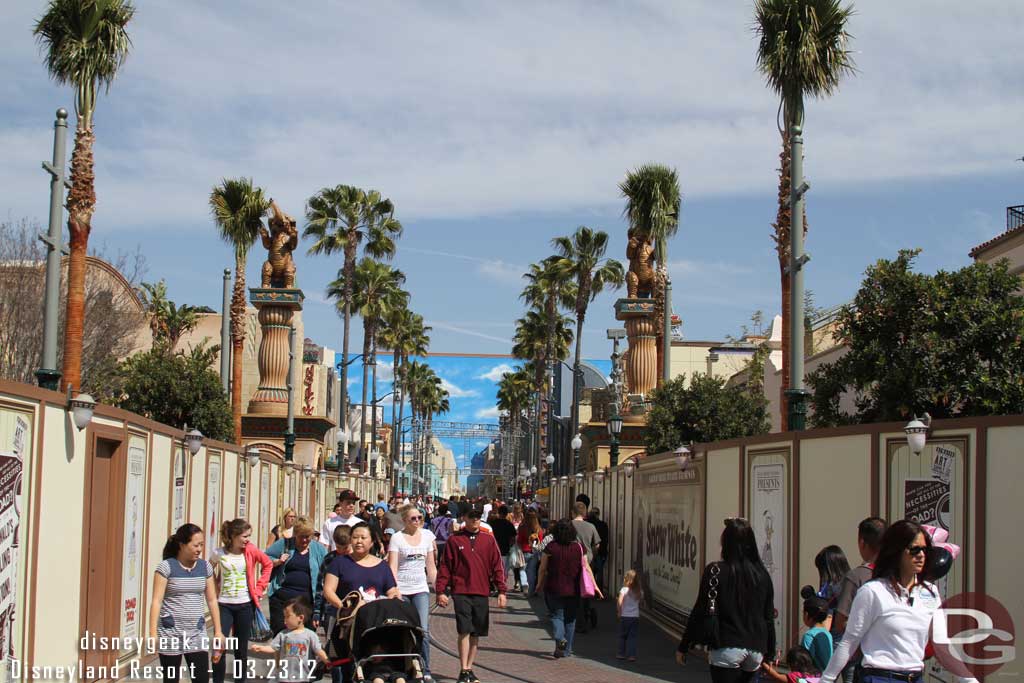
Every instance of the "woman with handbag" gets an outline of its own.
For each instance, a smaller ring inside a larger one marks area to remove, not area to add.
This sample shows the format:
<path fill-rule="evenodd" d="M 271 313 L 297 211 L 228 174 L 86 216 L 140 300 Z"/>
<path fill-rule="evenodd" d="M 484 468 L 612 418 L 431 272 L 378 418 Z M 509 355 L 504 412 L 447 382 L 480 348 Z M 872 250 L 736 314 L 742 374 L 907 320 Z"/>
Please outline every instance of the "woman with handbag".
<path fill-rule="evenodd" d="M 537 513 L 531 509 L 525 514 L 524 519 L 517 531 L 516 544 L 522 552 L 524 561 L 524 568 L 518 571 L 519 581 L 524 594 L 530 594 L 530 589 L 536 587 L 540 559 L 537 550 L 544 536 L 544 531 L 541 527 Z"/>
<path fill-rule="evenodd" d="M 234 657 L 239 663 L 233 671 L 241 672 L 241 677 L 231 676 L 235 680 L 246 677 L 248 645 L 254 618 L 254 609 L 259 610 L 259 602 L 268 586 L 273 567 L 272 560 L 251 542 L 252 526 L 244 519 L 238 518 L 223 523 L 220 533 L 221 546 L 211 554 L 210 561 L 214 568 L 214 576 L 217 586 L 220 621 L 225 635 L 234 635 L 237 640 Z M 221 654 L 215 657 L 213 672 L 214 683 L 224 683 L 226 671 L 226 660 Z"/>
<path fill-rule="evenodd" d="M 551 616 L 556 647 L 553 656 L 558 658 L 571 656 L 577 615 L 582 597 L 603 596 L 596 586 L 583 546 L 576 540 L 576 530 L 569 519 L 560 519 L 550 531 L 551 540 L 542 552 L 537 592 L 543 591 Z"/>
<path fill-rule="evenodd" d="M 691 645 L 704 645 L 708 651 L 712 683 L 748 683 L 764 661 L 773 660 L 776 647 L 774 594 L 772 581 L 760 558 L 753 529 L 748 521 L 742 518 L 728 518 L 721 536 L 721 560 L 705 566 L 696 602 L 690 614 L 687 626 L 676 653 L 677 662 L 682 666 Z"/>

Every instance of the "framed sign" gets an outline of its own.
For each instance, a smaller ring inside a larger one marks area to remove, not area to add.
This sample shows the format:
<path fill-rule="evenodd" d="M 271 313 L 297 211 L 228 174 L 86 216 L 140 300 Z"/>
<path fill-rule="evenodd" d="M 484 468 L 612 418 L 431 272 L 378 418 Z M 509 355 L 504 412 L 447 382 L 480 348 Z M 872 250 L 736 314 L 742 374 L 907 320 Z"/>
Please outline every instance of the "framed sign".
<path fill-rule="evenodd" d="M 245 458 L 239 457 L 238 488 L 238 508 L 237 513 L 240 518 L 247 519 L 247 513 L 249 494 L 250 466 Z"/>
<path fill-rule="evenodd" d="M 270 513 L 271 507 L 270 466 L 263 462 L 260 467 L 260 515 L 259 519 L 260 527 L 260 533 L 265 536 L 269 535 L 272 525 L 270 521 Z"/>
<path fill-rule="evenodd" d="M 209 455 L 207 475 L 206 535 L 207 533 L 206 548 L 208 557 L 219 545 L 219 529 L 221 521 L 220 506 L 221 478 L 221 455 Z"/>
<path fill-rule="evenodd" d="M 788 616 L 790 557 L 787 541 L 790 523 L 789 450 L 773 451 L 752 451 L 748 453 L 748 478 L 747 507 L 762 561 L 772 580 L 774 593 L 776 642 L 787 643 L 790 623 Z"/>
<path fill-rule="evenodd" d="M 142 564 L 144 553 L 141 547 L 144 530 L 144 507 L 147 452 L 147 440 L 141 436 L 132 435 L 127 452 L 127 469 L 125 491 L 125 500 L 122 581 L 121 627 L 120 632 L 123 639 L 135 638 L 143 633 L 139 622 L 141 612 L 141 584 L 144 568 Z M 122 649 L 122 653 L 129 652 L 135 648 Z"/>

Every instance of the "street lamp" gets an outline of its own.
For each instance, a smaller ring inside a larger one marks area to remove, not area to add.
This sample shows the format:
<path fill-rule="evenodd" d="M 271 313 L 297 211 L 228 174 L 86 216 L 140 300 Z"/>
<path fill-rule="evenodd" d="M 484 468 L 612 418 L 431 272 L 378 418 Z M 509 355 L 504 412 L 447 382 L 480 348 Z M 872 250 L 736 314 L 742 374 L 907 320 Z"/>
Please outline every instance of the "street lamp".
<path fill-rule="evenodd" d="M 931 416 L 926 412 L 921 419 L 915 416 L 904 428 L 907 438 L 908 446 L 914 455 L 920 455 L 926 445 L 927 436 L 931 423 Z"/>
<path fill-rule="evenodd" d="M 78 393 L 77 397 L 72 398 L 73 390 L 69 384 L 67 392 L 67 406 L 72 412 L 72 419 L 76 427 L 79 431 L 83 430 L 90 423 L 94 413 L 96 403 L 92 396 L 86 393 Z"/>
<path fill-rule="evenodd" d="M 619 452 L 619 435 L 621 432 L 623 421 L 619 411 L 618 401 L 613 404 L 613 413 L 610 417 L 607 423 L 607 428 L 611 438 L 610 447 L 610 466 L 614 467 L 618 464 Z"/>
<path fill-rule="evenodd" d="M 574 459 L 573 464 L 573 471 L 579 470 L 580 466 L 579 455 L 579 451 L 582 446 L 582 439 L 580 433 L 576 433 L 572 439 L 570 444 L 573 451 L 573 455 Z"/>
<path fill-rule="evenodd" d="M 251 446 L 246 450 L 247 458 L 248 462 L 251 467 L 255 467 L 260 461 L 260 451 L 256 446 Z"/>

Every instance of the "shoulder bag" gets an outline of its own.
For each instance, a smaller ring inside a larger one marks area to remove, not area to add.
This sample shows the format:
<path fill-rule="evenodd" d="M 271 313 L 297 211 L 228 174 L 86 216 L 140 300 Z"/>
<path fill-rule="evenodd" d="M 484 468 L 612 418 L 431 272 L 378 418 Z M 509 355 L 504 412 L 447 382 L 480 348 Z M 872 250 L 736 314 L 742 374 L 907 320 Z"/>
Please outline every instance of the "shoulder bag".
<path fill-rule="evenodd" d="M 717 601 L 719 593 L 721 567 L 719 562 L 710 564 L 708 586 L 706 594 L 707 610 L 701 626 L 701 644 L 705 645 L 708 650 L 716 649 L 719 644 L 720 635 L 717 611 Z"/>
<path fill-rule="evenodd" d="M 581 597 L 586 598 L 593 598 L 596 594 L 596 586 L 590 571 L 586 556 L 585 550 L 581 544 L 577 543 L 581 549 L 582 554 L 580 562 L 580 567 L 581 571 L 579 581 L 579 592 Z"/>

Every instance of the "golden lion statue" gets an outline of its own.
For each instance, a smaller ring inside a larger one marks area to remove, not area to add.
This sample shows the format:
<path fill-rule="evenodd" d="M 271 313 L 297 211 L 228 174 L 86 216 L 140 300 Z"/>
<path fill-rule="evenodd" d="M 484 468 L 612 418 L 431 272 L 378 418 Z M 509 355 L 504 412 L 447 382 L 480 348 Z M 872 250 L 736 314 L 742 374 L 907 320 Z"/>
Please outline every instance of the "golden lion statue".
<path fill-rule="evenodd" d="M 296 269 L 292 254 L 298 243 L 298 233 L 295 219 L 281 211 L 275 201 L 271 200 L 271 216 L 268 222 L 270 232 L 261 227 L 260 231 L 263 247 L 268 250 L 268 257 L 262 268 L 262 288 L 294 288 Z"/>
<path fill-rule="evenodd" d="M 654 250 L 653 241 L 650 237 L 639 236 L 634 229 L 629 229 L 628 234 L 629 239 L 626 254 L 629 264 L 628 271 L 626 275 L 627 291 L 627 298 L 650 298 L 653 294 L 656 282 L 655 273 L 652 263 Z"/>

